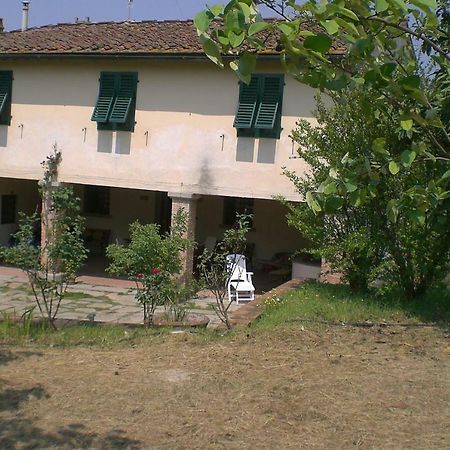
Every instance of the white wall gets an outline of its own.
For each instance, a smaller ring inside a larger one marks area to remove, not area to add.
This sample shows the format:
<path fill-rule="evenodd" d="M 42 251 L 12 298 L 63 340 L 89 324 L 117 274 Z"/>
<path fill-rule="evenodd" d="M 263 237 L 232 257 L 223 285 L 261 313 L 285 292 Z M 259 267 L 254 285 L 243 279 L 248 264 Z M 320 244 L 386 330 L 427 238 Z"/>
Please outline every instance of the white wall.
<path fill-rule="evenodd" d="M 295 201 L 298 197 L 291 183 L 280 175 L 283 166 L 301 173 L 306 168 L 299 159 L 291 159 L 292 145 L 289 134 L 299 117 L 310 117 L 314 104 L 314 91 L 286 77 L 282 122 L 283 132 L 280 140 L 266 139 L 236 138 L 236 131 L 232 126 L 238 100 L 238 81 L 230 71 L 220 70 L 209 62 L 100 61 L 34 61 L 0 62 L 0 70 L 13 70 L 12 121 L 11 126 L 0 126 L 0 177 L 39 179 L 42 175 L 41 161 L 50 153 L 53 142 L 57 142 L 63 156 L 60 171 L 60 181 L 74 183 L 112 186 L 138 189 L 216 195 L 228 195 L 270 199 L 274 195 L 281 194 Z M 97 131 L 95 122 L 90 120 L 98 92 L 98 77 L 102 70 L 123 71 L 137 71 L 139 79 L 137 97 L 136 128 L 133 133 L 123 132 Z M 258 67 L 258 72 L 277 72 L 282 70 L 272 63 Z"/>

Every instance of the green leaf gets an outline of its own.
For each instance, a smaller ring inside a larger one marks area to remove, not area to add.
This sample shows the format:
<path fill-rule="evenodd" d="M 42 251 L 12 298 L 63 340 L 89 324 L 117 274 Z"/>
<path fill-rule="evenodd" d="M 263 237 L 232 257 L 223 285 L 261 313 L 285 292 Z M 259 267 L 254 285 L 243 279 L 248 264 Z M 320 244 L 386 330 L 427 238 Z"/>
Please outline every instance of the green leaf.
<path fill-rule="evenodd" d="M 364 202 L 367 196 L 367 191 L 364 189 L 360 190 L 357 190 L 353 192 L 350 193 L 349 198 L 350 202 L 352 206 L 357 207 L 361 206 Z"/>
<path fill-rule="evenodd" d="M 449 178 L 450 178 L 450 170 L 447 170 L 443 175 L 437 182 L 439 184 L 441 184 Z"/>
<path fill-rule="evenodd" d="M 289 24 L 283 23 L 279 23 L 278 22 L 277 27 L 281 32 L 287 36 L 290 36 L 295 30 Z"/>
<path fill-rule="evenodd" d="M 320 22 L 323 27 L 324 27 L 328 34 L 332 35 L 338 32 L 339 28 L 339 27 L 338 23 L 334 20 L 326 20 Z"/>
<path fill-rule="evenodd" d="M 207 38 L 203 39 L 203 49 L 208 58 L 221 68 L 223 68 L 223 64 L 219 46 L 213 41 L 210 39 L 205 39 Z"/>
<path fill-rule="evenodd" d="M 217 40 L 221 45 L 226 46 L 230 45 L 229 38 L 226 36 L 222 34 L 218 34 Z"/>
<path fill-rule="evenodd" d="M 248 35 L 251 36 L 265 30 L 270 27 L 270 26 L 271 25 L 266 22 L 261 21 L 259 22 L 255 22 L 251 24 L 248 30 Z"/>
<path fill-rule="evenodd" d="M 428 12 L 427 10 L 435 11 L 437 7 L 437 3 L 436 0 L 410 0 L 412 4 L 413 4 L 426 12 Z"/>
<path fill-rule="evenodd" d="M 240 46 L 244 40 L 245 38 L 245 32 L 241 32 L 240 34 L 237 34 L 232 31 L 231 30 L 228 34 L 228 38 L 231 46 L 234 48 L 236 48 Z"/>
<path fill-rule="evenodd" d="M 358 187 L 357 186 L 357 185 L 351 182 L 345 182 L 345 186 L 348 193 L 352 193 L 356 191 Z"/>
<path fill-rule="evenodd" d="M 421 225 L 423 225 L 425 224 L 426 214 L 425 216 L 425 211 L 416 209 L 411 211 L 410 210 L 409 215 L 410 219 Z"/>
<path fill-rule="evenodd" d="M 212 21 L 214 17 L 213 13 L 210 12 L 212 11 L 205 10 L 207 11 L 202 11 L 200 12 L 195 16 L 193 21 L 195 26 L 199 32 L 205 32 L 208 30 L 209 26 Z"/>
<path fill-rule="evenodd" d="M 256 64 L 256 54 L 247 52 L 244 52 L 240 57 L 238 61 L 234 61 L 230 62 L 230 66 L 232 70 L 236 73 L 240 80 L 247 84 L 250 84 L 252 74 L 255 68 Z"/>
<path fill-rule="evenodd" d="M 386 209 L 387 214 L 388 218 L 392 223 L 396 223 L 397 221 L 399 212 L 398 207 L 398 201 L 395 199 L 391 199 L 388 203 Z"/>
<path fill-rule="evenodd" d="M 401 12 L 406 12 L 408 9 L 406 3 L 402 0 L 387 0 L 390 5 L 399 9 L 403 11 Z"/>
<path fill-rule="evenodd" d="M 341 77 L 336 79 L 330 80 L 327 81 L 325 87 L 330 90 L 334 91 L 338 91 L 344 89 L 347 85 L 347 78 L 344 76 Z"/>
<path fill-rule="evenodd" d="M 399 84 L 405 89 L 408 90 L 412 90 L 416 89 L 420 87 L 420 77 L 416 75 L 412 75 L 403 78 L 399 80 Z"/>
<path fill-rule="evenodd" d="M 400 119 L 400 124 L 402 129 L 406 131 L 410 130 L 411 129 L 413 125 L 413 121 L 412 119 L 408 117 L 405 117 Z"/>
<path fill-rule="evenodd" d="M 342 15 L 351 19 L 357 22 L 359 22 L 359 18 L 358 17 L 354 12 L 350 10 L 345 8 L 339 7 L 339 8 L 338 12 Z"/>
<path fill-rule="evenodd" d="M 245 18 L 244 14 L 240 11 L 236 10 L 231 10 L 225 17 L 225 27 L 227 31 L 227 32 L 232 31 L 239 33 L 241 32 L 245 25 Z"/>
<path fill-rule="evenodd" d="M 206 7 L 211 11 L 211 12 L 214 16 L 218 16 L 223 10 L 224 6 L 221 4 L 214 4 L 216 5 Z"/>
<path fill-rule="evenodd" d="M 319 53 L 324 54 L 331 48 L 332 44 L 332 39 L 328 36 L 322 33 L 314 36 L 310 36 L 306 37 L 303 43 L 303 46 L 308 49 L 315 51 Z"/>
<path fill-rule="evenodd" d="M 356 84 L 361 85 L 365 83 L 365 79 L 361 77 L 353 77 L 352 79 Z"/>
<path fill-rule="evenodd" d="M 350 159 L 350 155 L 348 151 L 342 158 L 341 161 L 341 163 L 345 165 L 346 164 L 352 159 Z"/>
<path fill-rule="evenodd" d="M 392 175 L 396 175 L 399 171 L 400 169 L 398 165 L 395 161 L 391 161 L 389 164 L 389 170 Z"/>
<path fill-rule="evenodd" d="M 335 20 L 338 24 L 342 28 L 348 32 L 351 36 L 359 36 L 359 33 L 357 29 L 353 23 L 342 18 L 336 16 Z"/>
<path fill-rule="evenodd" d="M 337 186 L 335 181 L 333 181 L 324 186 L 323 191 L 324 194 L 328 195 L 336 192 L 336 190 Z"/>
<path fill-rule="evenodd" d="M 416 152 L 410 150 L 406 150 L 402 152 L 401 156 L 401 160 L 404 166 L 407 167 L 411 166 L 416 157 Z"/>
<path fill-rule="evenodd" d="M 334 212 L 343 207 L 344 201 L 341 197 L 333 196 L 331 196 L 325 199 L 325 208 L 326 212 Z"/>
<path fill-rule="evenodd" d="M 375 0 L 376 11 L 379 13 L 385 11 L 389 6 L 386 0 Z"/>
<path fill-rule="evenodd" d="M 414 112 L 411 112 L 409 113 L 412 119 L 414 119 L 415 122 L 423 126 L 427 126 L 427 120 L 423 118 L 423 117 L 418 114 Z"/>
<path fill-rule="evenodd" d="M 386 141 L 386 139 L 382 137 L 378 138 L 376 138 L 372 143 L 372 148 L 374 152 L 385 156 L 389 156 L 389 152 L 385 149 Z"/>
<path fill-rule="evenodd" d="M 240 72 L 246 75 L 250 75 L 254 72 L 256 64 L 257 57 L 255 53 L 245 52 L 241 55 L 239 62 L 239 68 Z"/>
<path fill-rule="evenodd" d="M 239 2 L 239 6 L 245 18 L 248 19 L 250 18 L 251 12 L 249 5 L 243 2 Z"/>
<path fill-rule="evenodd" d="M 337 171 L 333 168 L 332 167 L 329 171 L 329 177 L 335 180 L 337 180 L 338 179 L 338 175 Z"/>
<path fill-rule="evenodd" d="M 405 88 L 405 90 L 409 96 L 413 98 L 423 105 L 424 106 L 428 106 L 429 104 L 428 98 L 422 90 L 414 88 Z"/>
<path fill-rule="evenodd" d="M 384 79 L 390 79 L 393 73 L 397 67 L 397 64 L 392 62 L 388 63 L 386 63 L 381 65 L 380 68 L 380 73 Z"/>
<path fill-rule="evenodd" d="M 318 202 L 317 201 L 314 197 L 312 193 L 313 192 L 308 191 L 306 195 L 306 201 L 309 207 L 316 213 L 321 211 L 322 209 Z"/>
<path fill-rule="evenodd" d="M 363 54 L 372 47 L 373 43 L 373 40 L 369 38 L 361 38 L 356 41 L 354 45 L 354 51 L 361 53 L 359 54 Z"/>

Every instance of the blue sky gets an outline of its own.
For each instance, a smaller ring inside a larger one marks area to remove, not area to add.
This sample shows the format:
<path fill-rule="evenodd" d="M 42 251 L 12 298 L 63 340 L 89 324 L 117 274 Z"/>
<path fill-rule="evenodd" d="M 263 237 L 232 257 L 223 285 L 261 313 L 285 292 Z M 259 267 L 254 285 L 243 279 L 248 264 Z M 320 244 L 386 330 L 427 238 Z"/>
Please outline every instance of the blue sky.
<path fill-rule="evenodd" d="M 92 21 L 119 21 L 126 20 L 128 16 L 128 0 L 30 0 L 30 7 L 29 26 L 31 27 L 49 24 L 73 22 L 76 17 L 83 18 L 89 16 Z M 132 15 L 133 20 L 143 20 L 184 19 L 191 18 L 199 11 L 203 9 L 206 4 L 226 3 L 228 1 L 212 0 L 133 0 Z M 4 21 L 6 31 L 21 28 L 22 0 L 0 0 L 0 16 Z"/>

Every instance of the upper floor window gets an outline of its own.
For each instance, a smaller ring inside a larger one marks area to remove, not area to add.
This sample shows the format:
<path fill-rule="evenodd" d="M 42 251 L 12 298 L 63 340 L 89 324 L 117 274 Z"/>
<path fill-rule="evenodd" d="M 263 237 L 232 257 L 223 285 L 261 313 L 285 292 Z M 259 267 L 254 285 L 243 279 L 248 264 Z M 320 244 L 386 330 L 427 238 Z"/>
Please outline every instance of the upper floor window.
<path fill-rule="evenodd" d="M 5 125 L 9 125 L 11 120 L 11 105 L 12 83 L 12 71 L 0 71 L 0 124 Z"/>
<path fill-rule="evenodd" d="M 283 75 L 271 74 L 254 74 L 249 85 L 240 81 L 239 104 L 234 122 L 234 126 L 237 130 L 238 136 L 249 137 L 265 137 L 279 139 L 281 132 L 281 119 L 284 79 Z"/>
<path fill-rule="evenodd" d="M 127 131 L 134 131 L 135 121 L 135 113 L 137 82 L 137 72 L 101 72 L 100 77 L 99 95 L 92 115 L 91 120 L 97 122 L 99 129 Z"/>

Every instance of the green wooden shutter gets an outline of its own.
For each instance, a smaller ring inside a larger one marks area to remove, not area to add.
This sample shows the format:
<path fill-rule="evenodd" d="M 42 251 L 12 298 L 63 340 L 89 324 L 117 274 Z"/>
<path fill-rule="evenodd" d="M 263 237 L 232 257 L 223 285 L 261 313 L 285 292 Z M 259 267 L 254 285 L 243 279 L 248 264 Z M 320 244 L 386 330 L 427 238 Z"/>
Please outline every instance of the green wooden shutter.
<path fill-rule="evenodd" d="M 109 122 L 114 123 L 123 124 L 127 122 L 128 117 L 135 98 L 137 79 L 137 75 L 134 73 L 124 73 L 119 75 L 119 84 L 117 94 L 111 112 Z"/>
<path fill-rule="evenodd" d="M 12 71 L 0 71 L 0 115 L 6 112 L 8 106 L 11 102 L 12 75 Z"/>
<path fill-rule="evenodd" d="M 249 85 L 241 82 L 240 85 L 239 104 L 233 126 L 236 128 L 247 129 L 251 128 L 252 126 L 256 108 L 258 93 L 258 78 L 253 76 Z"/>
<path fill-rule="evenodd" d="M 104 123 L 108 122 L 112 106 L 114 100 L 115 88 L 115 79 L 116 77 L 114 73 L 102 72 L 100 76 L 100 85 L 99 94 L 91 119 L 93 121 Z"/>
<path fill-rule="evenodd" d="M 260 101 L 255 122 L 255 128 L 260 129 L 273 129 L 277 118 L 282 99 L 283 83 L 283 77 L 267 75 L 262 80 L 262 92 L 260 96 Z"/>

